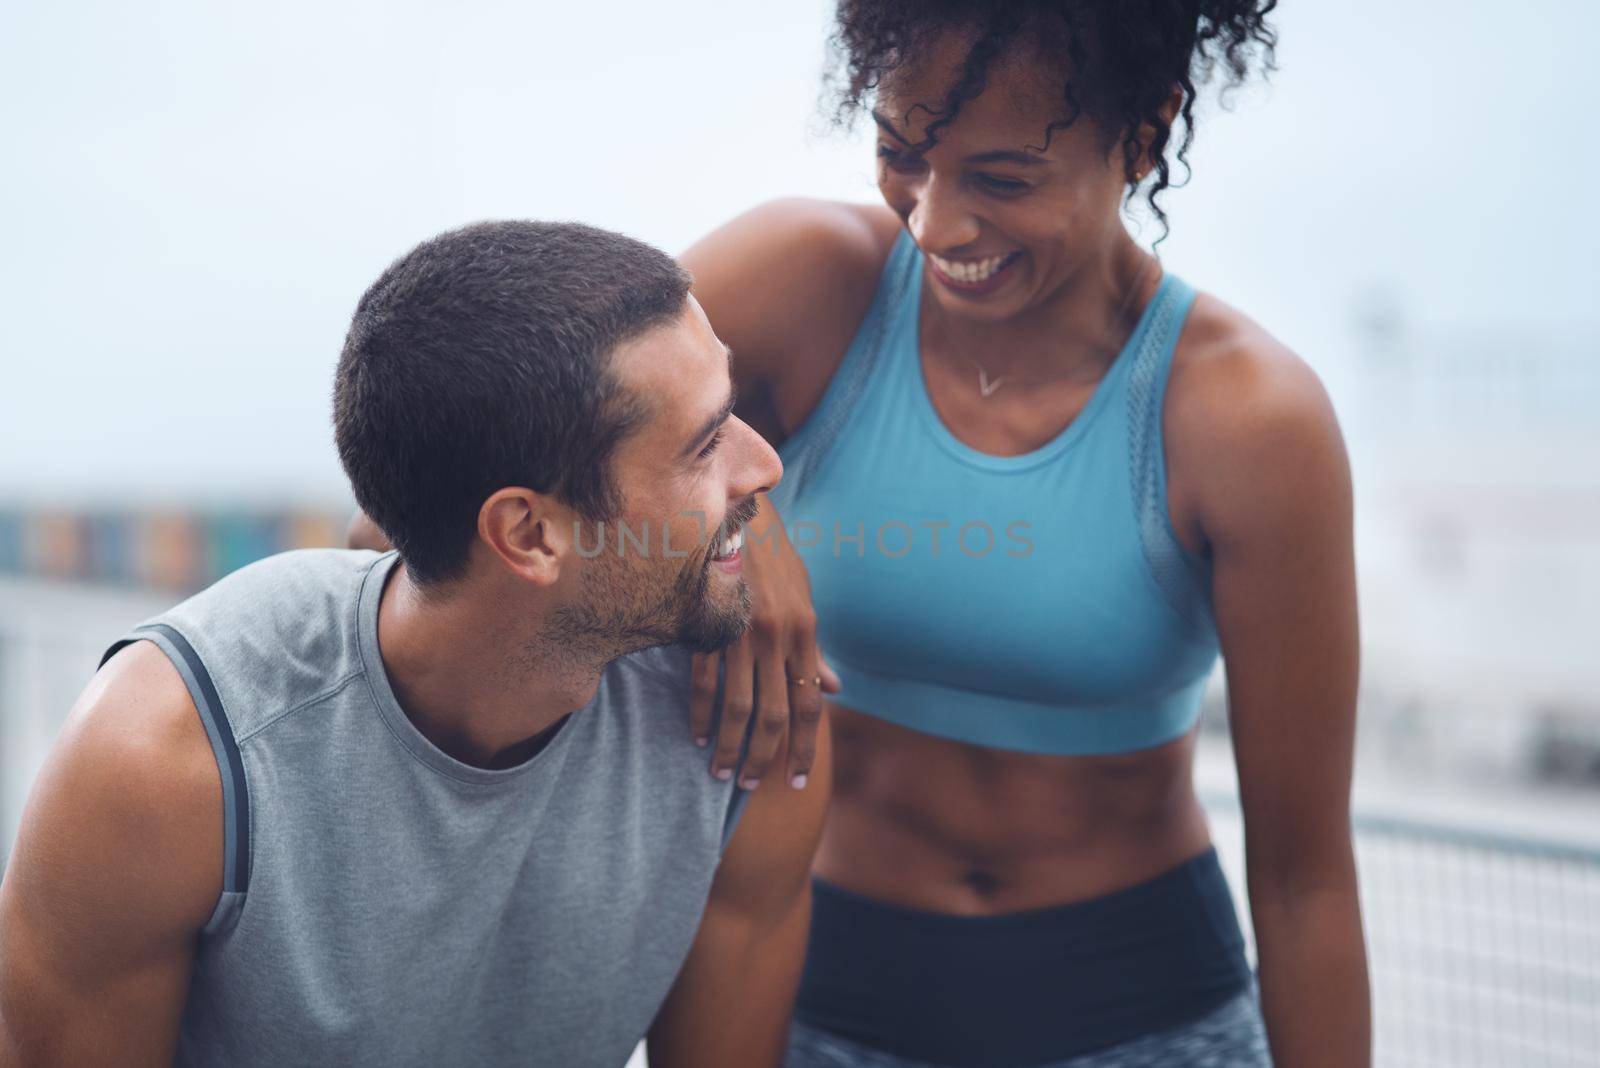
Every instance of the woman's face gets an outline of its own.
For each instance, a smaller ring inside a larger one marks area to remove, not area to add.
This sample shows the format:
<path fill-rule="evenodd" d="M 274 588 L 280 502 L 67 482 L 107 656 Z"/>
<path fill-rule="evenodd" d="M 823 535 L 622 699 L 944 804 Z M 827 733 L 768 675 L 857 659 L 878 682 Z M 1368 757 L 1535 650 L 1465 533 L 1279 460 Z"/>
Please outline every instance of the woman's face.
<path fill-rule="evenodd" d="M 909 147 L 921 141 L 965 54 L 966 41 L 952 33 L 923 61 L 886 77 L 876 101 L 878 184 L 886 202 L 900 216 L 924 256 L 930 287 L 943 309 L 953 315 L 997 321 L 1046 304 L 1081 271 L 1102 261 L 1124 233 L 1119 204 L 1125 189 L 1120 148 L 1107 145 L 1100 128 L 1086 117 L 1054 133 L 1045 152 L 1046 128 L 1066 113 L 1060 77 L 1040 64 L 1002 58 L 992 67 L 985 92 L 962 106 L 953 122 L 936 131 L 937 143 L 920 156 Z"/>

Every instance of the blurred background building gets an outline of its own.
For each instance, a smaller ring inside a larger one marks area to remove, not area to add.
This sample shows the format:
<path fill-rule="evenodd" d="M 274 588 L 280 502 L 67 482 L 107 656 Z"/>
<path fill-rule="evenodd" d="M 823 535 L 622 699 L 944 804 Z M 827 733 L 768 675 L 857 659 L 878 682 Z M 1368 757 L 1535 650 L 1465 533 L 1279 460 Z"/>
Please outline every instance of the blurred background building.
<path fill-rule="evenodd" d="M 623 230 L 675 251 L 742 209 L 780 195 L 873 198 L 867 133 L 829 131 L 817 105 L 829 3 L 577 6 L 288 1 L 269 10 L 177 0 L 163 5 L 9 5 L 0 15 L 0 106 L 8 143 L 0 190 L 7 217 L 0 262 L 0 865 L 40 761 L 105 645 L 133 623 L 246 562 L 289 547 L 339 544 L 351 504 L 332 448 L 327 407 L 332 370 L 355 298 L 393 256 L 440 229 L 491 216 L 574 218 Z M 1340 414 L 1356 477 L 1363 662 L 1355 812 L 1376 986 L 1380 1064 L 1600 1064 L 1600 544 L 1600 229 L 1580 197 L 1597 141 L 1569 117 L 1584 99 L 1600 7 L 1582 0 L 1534 0 L 1515 9 L 1482 1 L 1355 0 L 1282 10 L 1279 73 L 1201 111 L 1190 184 L 1167 195 L 1173 233 L 1159 248 L 1167 267 L 1251 313 L 1319 370 Z M 1244 907 L 1236 806 L 1220 678 L 1210 698 L 1199 778 Z M 1158 229 L 1137 212 L 1130 222 L 1148 240 Z"/>

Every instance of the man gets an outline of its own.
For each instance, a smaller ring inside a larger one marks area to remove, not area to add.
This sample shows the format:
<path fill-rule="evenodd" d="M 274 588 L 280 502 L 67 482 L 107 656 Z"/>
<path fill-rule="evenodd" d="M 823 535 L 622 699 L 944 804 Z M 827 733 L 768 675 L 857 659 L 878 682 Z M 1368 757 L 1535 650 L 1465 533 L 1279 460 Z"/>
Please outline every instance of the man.
<path fill-rule="evenodd" d="M 323 549 L 279 555 L 238 572 L 119 641 L 77 704 L 36 784 L 0 895 L 0 1065 L 622 1064 L 648 1028 L 652 1067 L 777 1064 L 800 967 L 809 908 L 808 868 L 827 794 L 773 780 L 750 795 L 705 773 L 684 725 L 691 655 L 732 642 L 746 625 L 750 596 L 739 574 L 739 531 L 782 472 L 774 452 L 732 413 L 730 357 L 688 292 L 689 276 L 660 251 L 611 233 L 571 224 L 491 223 L 438 236 L 395 262 L 360 300 L 336 375 L 335 437 L 359 504 L 394 539 L 395 554 Z"/>

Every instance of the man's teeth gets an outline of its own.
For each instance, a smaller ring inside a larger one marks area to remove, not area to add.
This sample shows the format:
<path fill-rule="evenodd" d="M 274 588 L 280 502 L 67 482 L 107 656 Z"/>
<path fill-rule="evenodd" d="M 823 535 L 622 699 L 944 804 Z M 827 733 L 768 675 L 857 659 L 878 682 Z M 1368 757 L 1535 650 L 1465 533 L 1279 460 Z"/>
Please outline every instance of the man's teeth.
<path fill-rule="evenodd" d="M 986 280 L 993 275 L 1012 258 L 1012 254 L 1007 254 L 976 261 L 960 261 L 948 260 L 930 253 L 930 257 L 941 271 L 951 278 L 964 283 L 978 283 Z"/>
<path fill-rule="evenodd" d="M 720 543 L 717 554 L 718 559 L 729 557 L 741 548 L 744 540 L 742 529 Z"/>

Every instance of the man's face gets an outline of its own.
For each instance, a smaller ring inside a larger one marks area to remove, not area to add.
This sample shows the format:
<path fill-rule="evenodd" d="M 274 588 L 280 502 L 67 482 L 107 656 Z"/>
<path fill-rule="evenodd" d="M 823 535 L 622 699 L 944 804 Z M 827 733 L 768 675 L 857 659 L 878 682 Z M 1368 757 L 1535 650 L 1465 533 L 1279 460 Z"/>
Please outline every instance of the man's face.
<path fill-rule="evenodd" d="M 738 639 L 748 625 L 750 601 L 739 550 L 724 554 L 729 539 L 756 514 L 755 494 L 777 485 L 783 468 L 771 446 L 732 413 L 731 353 L 717 338 L 698 303 L 691 296 L 678 319 L 622 346 L 613 356 L 612 371 L 624 389 L 649 404 L 648 421 L 620 445 L 612 466 L 625 505 L 615 522 L 582 525 L 578 548 L 583 560 L 580 595 L 561 614 L 561 622 L 616 641 L 619 649 L 681 643 L 701 652 L 715 651 Z"/>

